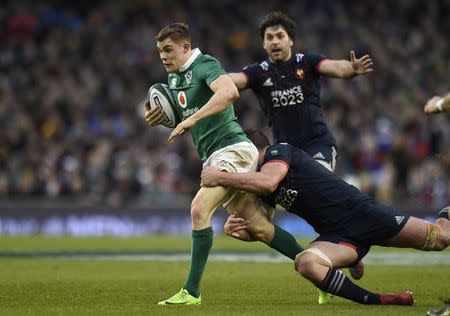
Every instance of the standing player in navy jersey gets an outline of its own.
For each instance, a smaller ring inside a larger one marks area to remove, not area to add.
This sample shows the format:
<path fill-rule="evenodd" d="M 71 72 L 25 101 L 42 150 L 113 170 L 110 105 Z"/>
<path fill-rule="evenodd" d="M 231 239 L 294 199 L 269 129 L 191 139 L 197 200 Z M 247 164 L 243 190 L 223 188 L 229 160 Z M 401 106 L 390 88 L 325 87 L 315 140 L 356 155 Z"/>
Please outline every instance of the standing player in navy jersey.
<path fill-rule="evenodd" d="M 348 79 L 373 71 L 373 63 L 368 54 L 357 60 L 354 51 L 350 52 L 351 60 L 332 60 L 318 54 L 306 53 L 293 53 L 292 49 L 295 36 L 295 24 L 291 19 L 281 12 L 272 12 L 267 15 L 260 28 L 260 34 L 263 40 L 263 46 L 268 55 L 268 59 L 260 63 L 245 67 L 242 72 L 229 74 L 238 89 L 243 90 L 248 88 L 252 89 L 259 101 L 260 106 L 272 131 L 274 143 L 285 142 L 302 149 L 329 169 L 333 171 L 335 166 L 336 148 L 336 142 L 326 123 L 320 108 L 320 76 Z"/>
<path fill-rule="evenodd" d="M 272 131 L 274 143 L 288 143 L 303 150 L 331 171 L 334 171 L 336 162 L 336 142 L 324 118 L 320 108 L 320 76 L 333 77 L 347 79 L 373 71 L 373 63 L 368 54 L 357 60 L 354 51 L 350 52 L 351 61 L 343 60 L 330 60 L 319 54 L 305 53 L 293 53 L 292 49 L 295 36 L 295 24 L 291 19 L 281 12 L 270 12 L 260 26 L 260 32 L 263 42 L 263 46 L 268 55 L 268 59 L 260 63 L 245 67 L 242 72 L 229 74 L 238 89 L 243 90 L 248 88 L 252 89 L 259 101 L 260 106 Z M 359 262 L 350 271 L 353 277 L 357 279 L 362 278 L 363 264 Z M 327 303 L 322 294 L 319 298 L 319 303 Z"/>
<path fill-rule="evenodd" d="M 247 173 L 225 173 L 214 167 L 206 167 L 202 172 L 202 185 L 206 187 L 223 186 L 260 194 L 263 202 L 270 206 L 281 205 L 288 211 L 305 219 L 320 236 L 309 245 L 306 250 L 295 257 L 295 268 L 300 274 L 322 290 L 362 304 L 413 305 L 412 292 L 377 294 L 362 288 L 350 281 L 338 268 L 348 267 L 365 256 L 373 245 L 403 248 L 412 248 L 428 251 L 442 251 L 450 245 L 450 207 L 445 208 L 439 212 L 437 221 L 433 223 L 398 212 L 392 208 L 376 202 L 366 194 L 344 181 L 313 159 L 305 151 L 287 144 L 277 144 L 271 147 L 263 132 L 251 131 L 246 133 L 258 149 L 260 171 Z M 254 238 L 246 229 L 247 225 L 243 219 L 233 218 L 228 220 L 225 229 L 226 233 L 242 240 L 250 241 Z"/>

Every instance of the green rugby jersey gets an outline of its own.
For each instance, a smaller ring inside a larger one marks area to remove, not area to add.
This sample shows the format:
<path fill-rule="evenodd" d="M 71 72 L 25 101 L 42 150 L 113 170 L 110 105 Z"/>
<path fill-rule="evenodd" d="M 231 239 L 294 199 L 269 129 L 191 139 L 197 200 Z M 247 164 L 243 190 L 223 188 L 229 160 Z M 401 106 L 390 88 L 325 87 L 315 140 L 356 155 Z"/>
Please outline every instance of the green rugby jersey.
<path fill-rule="evenodd" d="M 170 73 L 168 77 L 168 84 L 173 93 L 179 111 L 183 120 L 187 118 L 196 112 L 207 103 L 214 94 L 209 85 L 225 72 L 220 62 L 212 56 L 202 54 L 199 49 L 194 49 L 192 55 L 183 67 L 182 66 L 178 72 Z M 250 142 L 243 131 L 235 116 L 233 106 L 230 106 L 221 112 L 198 121 L 194 127 L 190 130 L 195 148 L 203 162 L 215 151 L 229 145 L 244 141 Z"/>

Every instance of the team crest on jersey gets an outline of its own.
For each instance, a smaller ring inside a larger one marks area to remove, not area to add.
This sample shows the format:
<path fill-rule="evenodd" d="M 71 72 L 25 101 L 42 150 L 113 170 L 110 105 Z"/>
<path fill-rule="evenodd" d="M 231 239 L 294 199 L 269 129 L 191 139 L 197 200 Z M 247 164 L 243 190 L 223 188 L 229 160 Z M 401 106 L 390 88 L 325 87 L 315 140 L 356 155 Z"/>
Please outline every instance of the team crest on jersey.
<path fill-rule="evenodd" d="M 300 68 L 297 68 L 296 72 L 296 76 L 300 79 L 303 79 L 305 75 L 304 72 L 304 70 Z"/>
<path fill-rule="evenodd" d="M 188 85 L 189 84 L 190 84 L 192 77 L 192 70 L 188 71 L 185 75 L 185 79 Z"/>
<path fill-rule="evenodd" d="M 177 96 L 177 99 L 179 104 L 182 108 L 186 108 L 187 106 L 187 100 L 186 95 L 184 91 L 180 91 Z"/>

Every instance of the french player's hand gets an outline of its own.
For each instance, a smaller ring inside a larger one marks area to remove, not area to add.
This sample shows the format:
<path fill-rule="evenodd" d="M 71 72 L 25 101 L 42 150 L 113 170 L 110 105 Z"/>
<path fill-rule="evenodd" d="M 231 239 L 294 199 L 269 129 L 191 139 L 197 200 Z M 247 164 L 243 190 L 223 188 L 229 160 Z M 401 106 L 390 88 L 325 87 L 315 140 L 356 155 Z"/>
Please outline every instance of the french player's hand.
<path fill-rule="evenodd" d="M 191 117 L 188 118 L 177 125 L 174 129 L 170 135 L 168 141 L 170 142 L 168 143 L 173 143 L 176 137 L 182 135 L 196 124 L 196 121 Z"/>
<path fill-rule="evenodd" d="M 227 235 L 240 239 L 241 236 L 239 232 L 247 229 L 249 222 L 245 220 L 242 218 L 236 217 L 234 213 L 228 217 L 228 218 L 225 224 L 224 225 L 224 231 Z"/>
<path fill-rule="evenodd" d="M 217 186 L 219 185 L 218 180 L 222 171 L 218 168 L 214 166 L 207 166 L 202 170 L 201 175 L 201 186 L 206 187 L 212 187 Z"/>
<path fill-rule="evenodd" d="M 350 57 L 353 70 L 355 71 L 356 75 L 363 75 L 373 71 L 373 62 L 370 56 L 369 55 L 365 55 L 357 60 L 355 53 L 353 50 L 350 53 Z"/>
<path fill-rule="evenodd" d="M 442 101 L 442 97 L 436 96 L 433 97 L 427 101 L 424 107 L 424 112 L 428 114 L 432 113 L 436 113 L 440 112 L 440 111 L 437 106 L 437 104 L 441 99 Z"/>
<path fill-rule="evenodd" d="M 150 103 L 149 105 L 148 100 L 145 105 L 147 110 L 145 114 L 145 119 L 147 124 L 154 126 L 161 124 L 164 120 L 165 119 L 164 114 L 161 109 L 162 108 L 156 107 L 155 106 L 152 110 L 150 107 Z"/>

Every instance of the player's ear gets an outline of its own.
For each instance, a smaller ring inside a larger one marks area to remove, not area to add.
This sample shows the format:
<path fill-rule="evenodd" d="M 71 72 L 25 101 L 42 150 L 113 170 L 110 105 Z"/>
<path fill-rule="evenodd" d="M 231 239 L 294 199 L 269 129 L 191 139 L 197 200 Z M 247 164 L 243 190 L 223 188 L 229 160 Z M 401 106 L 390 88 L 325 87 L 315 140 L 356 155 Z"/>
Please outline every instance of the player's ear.
<path fill-rule="evenodd" d="M 293 40 L 291 37 L 289 40 L 290 47 L 293 47 Z"/>
<path fill-rule="evenodd" d="M 184 48 L 184 52 L 187 53 L 190 49 L 190 44 L 188 43 L 184 43 L 183 48 Z"/>

